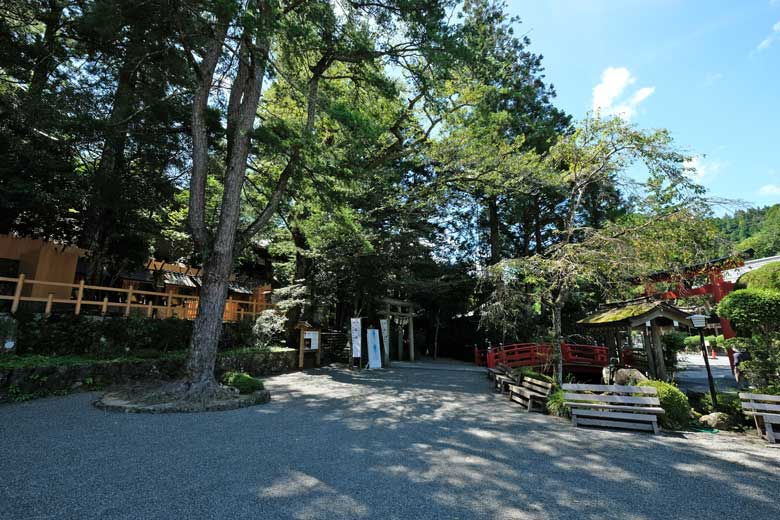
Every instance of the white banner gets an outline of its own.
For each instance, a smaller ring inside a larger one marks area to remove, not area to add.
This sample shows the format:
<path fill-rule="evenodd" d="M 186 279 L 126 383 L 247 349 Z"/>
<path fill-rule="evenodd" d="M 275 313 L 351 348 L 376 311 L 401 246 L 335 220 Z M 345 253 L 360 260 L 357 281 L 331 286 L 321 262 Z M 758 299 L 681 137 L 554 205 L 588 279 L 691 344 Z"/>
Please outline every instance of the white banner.
<path fill-rule="evenodd" d="M 389 366 L 390 356 L 390 336 L 389 319 L 381 319 L 380 324 L 384 349 L 384 363 Z"/>
<path fill-rule="evenodd" d="M 352 347 L 352 358 L 361 358 L 362 345 L 361 340 L 362 335 L 361 318 L 352 318 L 351 321 Z"/>
<path fill-rule="evenodd" d="M 369 363 L 369 368 L 374 369 L 382 368 L 381 352 L 379 338 L 379 331 L 376 329 L 367 329 L 367 339 Z"/>

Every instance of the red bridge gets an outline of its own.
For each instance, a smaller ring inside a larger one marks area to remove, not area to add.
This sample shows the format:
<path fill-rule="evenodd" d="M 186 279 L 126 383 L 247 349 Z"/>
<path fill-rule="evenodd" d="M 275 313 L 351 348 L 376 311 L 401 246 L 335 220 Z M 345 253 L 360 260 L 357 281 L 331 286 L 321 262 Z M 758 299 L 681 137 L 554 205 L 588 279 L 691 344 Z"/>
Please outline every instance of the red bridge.
<path fill-rule="evenodd" d="M 475 361 L 476 365 L 485 365 L 489 368 L 502 364 L 512 368 L 519 367 L 531 367 L 541 371 L 551 370 L 553 361 L 551 344 L 533 343 L 518 343 L 491 348 L 487 350 L 474 348 Z M 608 366 L 609 358 L 607 347 L 590 345 L 563 343 L 562 348 L 562 355 L 564 372 L 599 374 L 603 368 Z"/>

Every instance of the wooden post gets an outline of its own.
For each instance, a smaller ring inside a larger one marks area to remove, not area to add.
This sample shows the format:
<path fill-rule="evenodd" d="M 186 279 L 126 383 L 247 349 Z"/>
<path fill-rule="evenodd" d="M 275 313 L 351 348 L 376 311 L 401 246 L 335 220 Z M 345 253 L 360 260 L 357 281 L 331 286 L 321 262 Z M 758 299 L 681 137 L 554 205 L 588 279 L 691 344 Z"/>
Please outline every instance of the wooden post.
<path fill-rule="evenodd" d="M 171 310 L 172 300 L 172 292 L 168 292 L 166 302 L 166 318 L 170 318 L 172 309 Z"/>
<path fill-rule="evenodd" d="M 79 288 L 78 288 L 76 304 L 75 309 L 75 315 L 79 315 L 80 314 L 82 299 L 83 299 L 84 285 L 84 280 L 79 281 Z"/>
<path fill-rule="evenodd" d="M 147 303 L 147 317 L 150 318 L 152 317 L 152 310 L 153 312 L 152 305 L 152 300 L 150 299 Z"/>
<path fill-rule="evenodd" d="M 106 296 L 104 296 L 102 303 L 101 311 L 101 315 L 105 316 L 106 312 L 107 314 L 108 306 L 108 297 Z"/>
<path fill-rule="evenodd" d="M 302 369 L 304 368 L 304 352 L 305 346 L 304 329 L 302 326 L 300 329 L 299 356 L 299 368 Z"/>
<path fill-rule="evenodd" d="M 49 292 L 47 297 L 47 301 L 45 309 L 45 315 L 50 317 L 52 308 L 53 303 L 53 299 L 54 293 L 50 292 Z"/>
<path fill-rule="evenodd" d="M 397 335 L 398 357 L 398 361 L 403 361 L 403 337 L 404 327 L 402 323 L 401 317 L 397 316 L 396 318 L 397 322 Z"/>
<path fill-rule="evenodd" d="M 25 274 L 21 273 L 18 278 L 11 307 L 11 314 L 15 313 L 18 309 L 20 303 L 21 295 L 24 283 L 25 278 Z"/>
<path fill-rule="evenodd" d="M 133 295 L 133 288 L 132 284 L 129 288 L 127 296 L 127 300 L 125 309 L 124 313 L 126 317 L 130 315 Z"/>
<path fill-rule="evenodd" d="M 244 319 L 244 310 L 243 308 L 239 308 L 238 310 L 239 316 L 239 321 L 243 321 Z"/>
<path fill-rule="evenodd" d="M 257 299 L 253 299 L 252 302 L 252 318 L 254 321 L 257 317 Z"/>
<path fill-rule="evenodd" d="M 413 318 L 411 314 L 409 316 L 409 357 L 412 362 L 415 360 L 414 335 L 413 322 Z"/>

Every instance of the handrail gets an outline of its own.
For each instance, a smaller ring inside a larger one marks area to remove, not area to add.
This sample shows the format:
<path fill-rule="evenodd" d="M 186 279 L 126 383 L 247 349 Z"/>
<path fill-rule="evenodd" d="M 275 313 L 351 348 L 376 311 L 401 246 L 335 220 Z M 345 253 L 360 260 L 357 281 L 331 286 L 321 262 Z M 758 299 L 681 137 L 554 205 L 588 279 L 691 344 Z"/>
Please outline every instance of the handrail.
<path fill-rule="evenodd" d="M 154 317 L 154 311 L 159 311 L 155 317 L 163 318 L 176 316 L 185 319 L 194 319 L 197 314 L 200 298 L 196 295 L 179 294 L 175 293 L 138 290 L 133 287 L 127 288 L 88 285 L 81 281 L 77 283 L 71 283 L 29 279 L 22 273 L 17 278 L 0 277 L 0 283 L 15 283 L 14 295 L 0 295 L 0 301 L 11 301 L 11 313 L 15 314 L 22 302 L 45 303 L 45 314 L 50 315 L 54 304 L 74 305 L 74 315 L 80 315 L 82 306 L 101 306 L 101 314 L 105 315 L 110 307 L 125 308 L 124 316 L 129 316 L 131 309 L 145 309 L 147 318 Z M 227 298 L 222 321 L 236 321 L 248 318 L 253 319 L 266 309 L 273 308 L 273 304 L 260 300 L 239 300 Z M 55 292 L 49 292 L 47 297 L 23 295 L 25 286 L 65 287 L 75 291 L 76 295 L 68 299 L 54 297 Z M 144 302 L 132 302 L 134 296 L 150 297 Z M 100 295 L 85 294 L 85 291 L 100 291 Z M 154 299 L 163 299 L 165 304 L 155 304 Z M 110 300 L 107 294 L 111 294 L 114 299 Z"/>

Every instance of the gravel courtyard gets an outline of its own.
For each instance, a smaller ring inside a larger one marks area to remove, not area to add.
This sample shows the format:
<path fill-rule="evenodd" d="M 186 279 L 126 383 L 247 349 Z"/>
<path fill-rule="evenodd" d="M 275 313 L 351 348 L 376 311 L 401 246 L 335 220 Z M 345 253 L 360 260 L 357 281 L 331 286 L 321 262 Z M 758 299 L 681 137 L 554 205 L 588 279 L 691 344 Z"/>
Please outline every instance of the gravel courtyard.
<path fill-rule="evenodd" d="M 399 368 L 393 370 L 355 373 L 334 368 L 280 376 L 266 380 L 273 397 L 269 404 L 243 410 L 187 415 L 138 415 L 103 412 L 90 406 L 97 394 L 80 394 L 0 407 L 0 518 L 16 519 L 285 518 L 412 518 L 431 519 L 512 518 L 729 519 L 780 518 L 780 450 L 749 436 L 698 434 L 643 434 L 574 429 L 565 420 L 523 412 L 489 390 L 486 378 L 480 373 Z"/>

